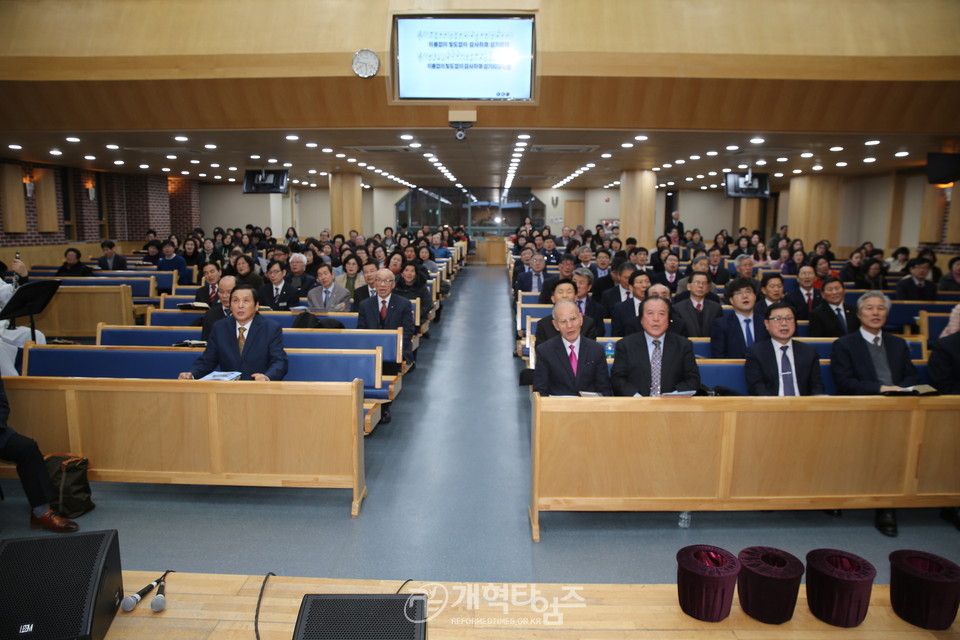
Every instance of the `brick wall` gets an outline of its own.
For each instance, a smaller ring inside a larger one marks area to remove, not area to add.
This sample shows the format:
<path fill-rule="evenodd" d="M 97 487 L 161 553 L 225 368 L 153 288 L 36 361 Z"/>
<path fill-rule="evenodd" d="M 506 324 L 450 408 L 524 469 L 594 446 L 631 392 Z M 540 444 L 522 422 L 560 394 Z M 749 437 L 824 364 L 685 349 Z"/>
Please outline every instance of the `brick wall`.
<path fill-rule="evenodd" d="M 193 179 L 169 177 L 168 182 L 170 213 L 170 223 L 174 231 L 183 240 L 188 231 L 200 226 L 200 207 L 199 184 Z"/>

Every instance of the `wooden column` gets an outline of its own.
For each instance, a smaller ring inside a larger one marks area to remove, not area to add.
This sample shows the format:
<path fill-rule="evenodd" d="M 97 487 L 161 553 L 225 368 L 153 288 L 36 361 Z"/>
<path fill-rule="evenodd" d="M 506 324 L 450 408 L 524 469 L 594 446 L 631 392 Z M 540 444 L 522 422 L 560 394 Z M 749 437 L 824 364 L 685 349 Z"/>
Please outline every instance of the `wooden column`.
<path fill-rule="evenodd" d="M 815 243 L 821 239 L 827 238 L 835 243 L 839 235 L 839 224 L 842 206 L 843 177 L 828 175 L 794 177 L 790 182 L 789 199 L 790 233 L 791 237 L 804 239 L 805 246 L 811 249 Z"/>
<path fill-rule="evenodd" d="M 892 177 L 893 190 L 889 204 L 889 218 L 887 240 L 887 246 L 893 248 L 901 245 L 902 232 L 904 215 L 905 183 L 906 184 L 904 177 L 895 173 Z"/>
<path fill-rule="evenodd" d="M 736 219 L 734 228 L 745 227 L 750 231 L 760 228 L 760 218 L 761 200 L 754 198 L 741 198 L 736 201 Z"/>
<path fill-rule="evenodd" d="M 17 164 L 3 164 L 0 170 L 0 207 L 2 207 L 2 229 L 4 233 L 23 233 L 27 232 L 25 194 L 23 184 L 23 178 L 21 166 Z"/>
<path fill-rule="evenodd" d="M 335 233 L 341 233 L 345 235 L 353 228 L 363 233 L 362 222 L 362 191 L 360 174 L 352 173 L 331 173 L 329 177 L 329 192 L 331 216 L 331 230 Z"/>
<path fill-rule="evenodd" d="M 924 191 L 920 214 L 920 220 L 919 243 L 940 243 L 943 232 L 944 217 L 947 201 L 945 195 L 948 190 L 929 184 L 924 186 Z"/>
<path fill-rule="evenodd" d="M 621 173 L 620 182 L 620 225 L 622 237 L 636 237 L 640 245 L 650 247 L 654 246 L 658 228 L 656 212 L 656 174 L 648 170 L 628 170 Z"/>

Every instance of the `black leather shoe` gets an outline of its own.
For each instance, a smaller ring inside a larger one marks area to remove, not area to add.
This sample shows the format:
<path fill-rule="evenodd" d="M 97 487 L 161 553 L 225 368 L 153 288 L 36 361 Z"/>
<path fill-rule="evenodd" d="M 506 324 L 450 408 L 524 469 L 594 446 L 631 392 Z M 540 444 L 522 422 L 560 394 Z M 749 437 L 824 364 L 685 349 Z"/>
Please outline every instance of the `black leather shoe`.
<path fill-rule="evenodd" d="M 79 525 L 75 522 L 60 516 L 50 508 L 42 516 L 38 517 L 31 514 L 30 527 L 36 529 L 46 529 L 58 533 L 71 533 L 79 530 Z"/>
<path fill-rule="evenodd" d="M 388 408 L 385 406 L 381 408 L 381 415 L 380 424 L 385 424 L 390 423 L 392 418 L 389 406 Z"/>
<path fill-rule="evenodd" d="M 897 537 L 898 532 L 895 509 L 877 509 L 875 516 L 875 528 L 884 535 L 890 537 Z"/>
<path fill-rule="evenodd" d="M 945 507 L 940 509 L 940 517 L 946 521 L 954 525 L 960 531 L 960 508 L 956 507 Z"/>
<path fill-rule="evenodd" d="M 837 518 L 842 516 L 843 514 L 842 510 L 836 509 L 832 509 L 830 510 L 823 510 L 824 513 L 829 516 Z"/>

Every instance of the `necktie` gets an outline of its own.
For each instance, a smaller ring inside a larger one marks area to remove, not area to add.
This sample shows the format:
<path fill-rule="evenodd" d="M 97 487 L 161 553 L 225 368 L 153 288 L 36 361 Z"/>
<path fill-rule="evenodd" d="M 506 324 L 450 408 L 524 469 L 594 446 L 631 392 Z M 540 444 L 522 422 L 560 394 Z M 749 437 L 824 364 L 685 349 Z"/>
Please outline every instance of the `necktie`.
<path fill-rule="evenodd" d="M 239 351 L 242 355 L 245 343 L 245 338 L 244 333 L 245 335 L 246 328 L 242 327 L 238 327 L 238 337 L 237 342 Z"/>
<path fill-rule="evenodd" d="M 696 304 L 696 308 L 697 312 L 702 312 L 702 304 L 703 303 L 699 302 Z"/>
<path fill-rule="evenodd" d="M 583 306 L 583 300 L 578 300 L 577 303 L 578 309 L 581 315 L 583 315 L 584 311 Z"/>
<path fill-rule="evenodd" d="M 630 300 L 632 297 L 632 295 L 630 291 L 626 291 L 626 295 L 625 300 Z"/>
<path fill-rule="evenodd" d="M 847 331 L 847 327 L 844 315 L 841 307 L 837 307 L 836 312 L 837 316 L 842 328 L 843 332 L 846 333 Z"/>
<path fill-rule="evenodd" d="M 793 396 L 797 395 L 795 389 L 793 378 L 793 374 L 790 362 L 787 353 L 789 347 L 785 345 L 780 347 L 782 352 L 781 361 L 781 371 L 783 390 L 783 396 Z"/>
<path fill-rule="evenodd" d="M 745 319 L 744 322 L 745 328 L 746 346 L 749 347 L 754 344 L 754 338 L 753 333 L 751 329 L 751 319 Z"/>
<path fill-rule="evenodd" d="M 381 304 L 380 315 L 381 324 L 385 321 L 387 314 L 387 304 L 386 300 L 381 300 Z"/>
<path fill-rule="evenodd" d="M 280 287 L 275 287 L 275 291 L 274 300 L 275 305 L 279 302 L 280 292 Z"/>
<path fill-rule="evenodd" d="M 217 297 L 218 285 L 212 285 L 210 289 L 209 300 L 210 303 L 213 303 L 215 301 Z"/>
<path fill-rule="evenodd" d="M 806 292 L 808 312 L 809 311 L 811 311 L 813 307 L 813 297 L 812 292 Z"/>
<path fill-rule="evenodd" d="M 323 307 L 326 308 L 329 300 L 330 292 L 328 289 L 325 289 L 323 293 Z"/>
<path fill-rule="evenodd" d="M 873 341 L 874 346 L 879 348 L 881 345 L 879 336 L 874 336 Z"/>
<path fill-rule="evenodd" d="M 653 340 L 654 350 L 651 361 L 651 380 L 650 397 L 659 397 L 661 394 L 661 375 L 662 361 L 661 340 Z"/>
<path fill-rule="evenodd" d="M 577 356 L 575 352 L 575 346 L 570 344 L 570 350 L 569 359 L 574 375 L 576 376 L 578 368 L 578 361 Z"/>
<path fill-rule="evenodd" d="M 542 277 L 540 273 L 536 273 L 538 274 L 535 274 L 535 280 L 534 291 L 537 292 L 541 291 L 542 285 Z"/>

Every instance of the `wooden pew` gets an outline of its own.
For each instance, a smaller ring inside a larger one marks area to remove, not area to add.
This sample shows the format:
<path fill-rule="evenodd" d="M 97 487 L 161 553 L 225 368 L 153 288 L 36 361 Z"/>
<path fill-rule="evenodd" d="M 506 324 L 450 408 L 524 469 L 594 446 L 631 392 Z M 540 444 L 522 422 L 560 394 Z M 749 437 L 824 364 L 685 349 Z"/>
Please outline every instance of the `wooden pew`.
<path fill-rule="evenodd" d="M 532 398 L 532 489 L 529 513 L 534 541 L 540 541 L 540 511 L 589 511 L 736 510 L 934 507 L 960 504 L 960 468 L 955 461 L 960 446 L 960 397 L 882 397 L 750 398 L 748 404 L 741 398 L 552 398 L 533 393 Z"/>
<path fill-rule="evenodd" d="M 48 307 L 36 317 L 37 329 L 42 331 L 47 337 L 91 337 L 96 335 L 98 322 L 106 322 L 113 324 L 134 324 L 134 308 L 131 288 L 125 284 L 115 286 L 76 286 L 60 287 Z"/>
<path fill-rule="evenodd" d="M 368 489 L 365 484 L 361 382 L 237 382 L 20 377 L 3 379 L 7 395 L 16 408 L 16 430 L 37 440 L 43 451 L 68 451 L 91 459 L 90 479 L 96 481 L 339 488 L 351 489 L 351 515 L 356 518 Z M 16 477 L 14 466 L 1 465 L 0 477 Z M 305 421 L 304 416 L 324 417 Z"/>

